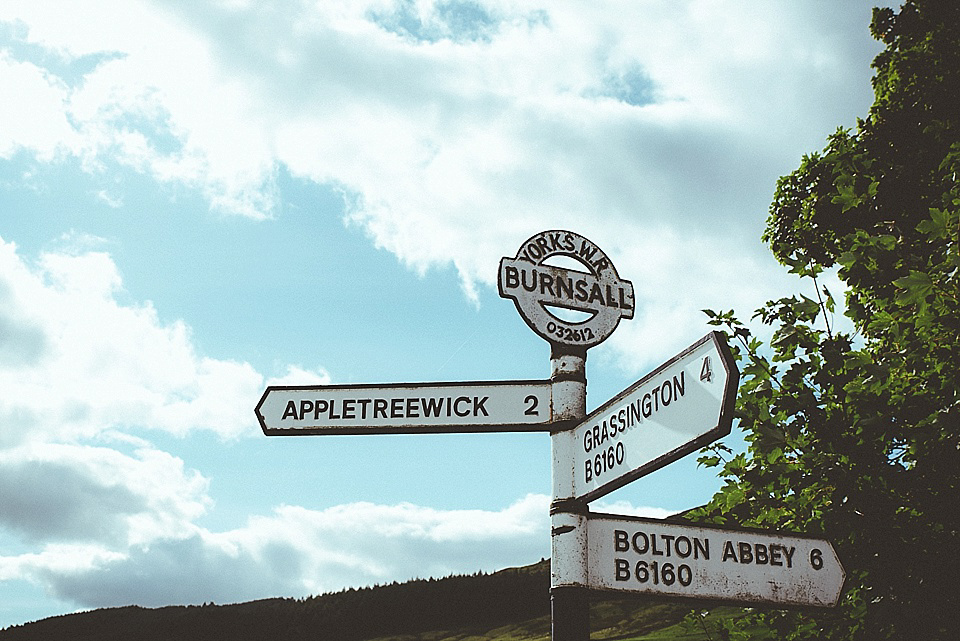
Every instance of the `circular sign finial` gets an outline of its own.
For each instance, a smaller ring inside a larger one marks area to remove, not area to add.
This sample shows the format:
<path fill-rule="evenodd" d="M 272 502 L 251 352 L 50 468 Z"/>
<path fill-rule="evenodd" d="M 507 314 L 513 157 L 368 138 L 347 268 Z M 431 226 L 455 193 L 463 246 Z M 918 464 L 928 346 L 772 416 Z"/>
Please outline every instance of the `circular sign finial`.
<path fill-rule="evenodd" d="M 500 297 L 513 299 L 522 319 L 539 335 L 553 344 L 589 348 L 605 340 L 616 328 L 621 318 L 634 318 L 634 293 L 631 281 L 621 280 L 613 264 L 602 250 L 585 237 L 570 231 L 551 230 L 539 233 L 524 242 L 514 258 L 505 257 L 501 260 L 498 279 Z M 548 259 L 559 256 L 568 257 L 583 265 L 587 272 L 547 264 Z M 581 321 L 566 320 L 551 312 L 551 308 L 561 308 L 590 314 Z"/>

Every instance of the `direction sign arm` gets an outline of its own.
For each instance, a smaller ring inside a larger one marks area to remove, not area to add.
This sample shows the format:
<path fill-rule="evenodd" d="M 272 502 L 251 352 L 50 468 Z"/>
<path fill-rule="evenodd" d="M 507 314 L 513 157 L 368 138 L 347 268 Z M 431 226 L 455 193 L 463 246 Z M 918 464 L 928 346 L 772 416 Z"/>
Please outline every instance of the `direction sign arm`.
<path fill-rule="evenodd" d="M 576 428 L 577 444 L 573 452 L 575 459 L 575 496 L 592 501 L 700 448 L 730 432 L 739 374 L 722 333 L 711 332 L 592 412 Z"/>

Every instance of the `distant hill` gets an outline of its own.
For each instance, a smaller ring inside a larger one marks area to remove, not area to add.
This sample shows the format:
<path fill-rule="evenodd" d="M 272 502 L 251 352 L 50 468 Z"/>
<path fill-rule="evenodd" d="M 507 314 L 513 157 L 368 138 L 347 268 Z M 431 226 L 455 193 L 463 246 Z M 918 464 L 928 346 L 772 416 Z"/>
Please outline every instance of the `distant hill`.
<path fill-rule="evenodd" d="M 0 641 L 275 641 L 415 641 L 550 640 L 549 560 L 493 573 L 422 580 L 336 592 L 303 599 L 269 599 L 231 605 L 173 606 L 153 609 L 136 606 L 103 609 L 61 616 L 0 630 Z M 590 610 L 593 638 L 616 639 L 707 639 L 689 625 L 679 625 L 682 635 L 672 635 L 667 628 L 677 627 L 691 607 L 672 603 L 635 599 L 595 599 Z"/>

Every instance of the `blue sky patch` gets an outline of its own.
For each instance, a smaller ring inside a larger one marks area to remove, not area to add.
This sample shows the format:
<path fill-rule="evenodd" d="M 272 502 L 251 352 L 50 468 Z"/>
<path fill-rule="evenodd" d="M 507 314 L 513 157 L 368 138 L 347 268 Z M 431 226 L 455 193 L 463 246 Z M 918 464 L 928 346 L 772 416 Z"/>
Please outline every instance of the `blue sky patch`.
<path fill-rule="evenodd" d="M 436 42 L 447 38 L 455 42 L 488 41 L 495 32 L 499 22 L 493 14 L 480 4 L 469 0 L 453 0 L 437 3 L 433 14 L 426 16 L 420 16 L 414 0 L 398 0 L 392 12 L 371 12 L 371 18 L 387 30 L 402 36 L 425 42 Z"/>

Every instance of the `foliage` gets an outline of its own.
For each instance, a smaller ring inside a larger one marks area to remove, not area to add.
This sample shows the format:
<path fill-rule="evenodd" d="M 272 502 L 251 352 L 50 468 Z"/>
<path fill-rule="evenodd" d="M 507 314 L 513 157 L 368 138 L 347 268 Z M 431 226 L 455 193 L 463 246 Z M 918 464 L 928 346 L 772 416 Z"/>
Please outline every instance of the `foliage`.
<path fill-rule="evenodd" d="M 960 4 L 952 0 L 910 0 L 900 10 L 874 9 L 871 31 L 887 48 L 874 60 L 875 103 L 855 133 L 841 129 L 829 138 L 824 153 L 806 156 L 797 170 L 779 181 L 764 238 L 782 263 L 814 284 L 815 298 L 793 296 L 766 303 L 754 316 L 773 329 L 769 344 L 764 344 L 731 312 L 707 312 L 713 325 L 723 326 L 734 338 L 743 376 L 736 410 L 749 447 L 740 455 L 718 445 L 700 459 L 703 464 L 719 466 L 726 485 L 700 513 L 702 519 L 807 532 L 834 540 L 849 577 L 840 608 L 825 613 L 755 612 L 749 619 L 764 621 L 782 639 L 959 639 L 960 577 L 960 432 L 960 218 L 960 93 Z M 858 333 L 851 335 L 834 330 L 834 297 L 817 279 L 834 266 L 847 287 L 846 313 Z"/>

